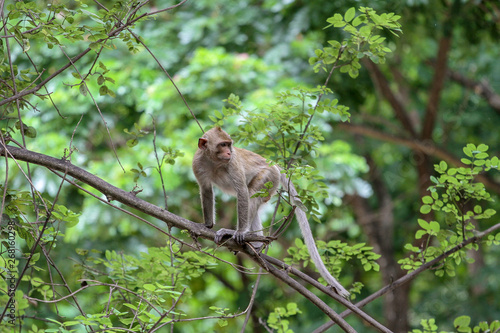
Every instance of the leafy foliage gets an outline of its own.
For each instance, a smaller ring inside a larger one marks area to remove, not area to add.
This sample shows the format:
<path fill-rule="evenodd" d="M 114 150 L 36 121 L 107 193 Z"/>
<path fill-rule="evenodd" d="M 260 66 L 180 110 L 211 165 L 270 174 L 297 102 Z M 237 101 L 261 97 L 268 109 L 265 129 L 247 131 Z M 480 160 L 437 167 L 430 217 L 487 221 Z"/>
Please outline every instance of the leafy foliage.
<path fill-rule="evenodd" d="M 442 227 L 440 223 L 433 221 L 428 222 L 422 219 L 417 220 L 421 228 L 417 231 L 415 239 L 427 238 L 426 245 L 423 250 L 410 244 L 404 247 L 414 253 L 408 257 L 399 261 L 405 269 L 410 271 L 435 258 L 473 236 L 476 225 L 472 222 L 490 218 L 496 214 L 496 210 L 490 208 L 483 210 L 480 201 L 492 201 L 491 196 L 486 190 L 484 184 L 475 181 L 476 176 L 491 169 L 498 170 L 500 166 L 500 162 L 497 156 L 490 158 L 487 152 L 488 146 L 482 144 L 478 146 L 469 143 L 463 150 L 467 157 L 461 160 L 467 167 L 449 168 L 446 162 L 442 161 L 434 167 L 440 177 L 430 177 L 434 185 L 429 188 L 431 195 L 422 197 L 423 204 L 420 210 L 424 215 L 433 211 L 441 213 L 448 226 Z M 459 251 L 445 259 L 442 266 L 436 269 L 436 275 L 443 276 L 445 272 L 450 276 L 455 276 L 455 267 L 453 263 L 457 265 L 464 260 L 471 262 L 472 258 L 467 258 L 465 251 Z M 500 244 L 500 233 L 495 236 L 489 235 L 486 244 L 491 245 L 494 241 L 496 245 Z M 464 248 L 478 250 L 478 244 L 469 244 Z M 430 245 L 435 240 L 437 245 Z"/>
<path fill-rule="evenodd" d="M 114 321 L 118 321 L 136 331 L 140 331 L 144 326 L 148 329 L 171 322 L 172 318 L 181 318 L 186 315 L 173 308 L 172 304 L 176 304 L 181 296 L 190 297 L 192 293 L 188 281 L 200 277 L 206 270 L 215 267 L 214 261 L 194 252 L 179 253 L 180 249 L 176 243 L 172 243 L 160 248 L 149 248 L 147 253 L 141 253 L 141 257 L 137 258 L 112 251 L 106 251 L 104 260 L 95 254 L 99 253 L 95 251 L 90 252 L 82 250 L 78 251 L 82 262 L 74 266 L 83 279 L 85 285 L 104 286 L 114 286 L 110 294 L 103 295 L 101 302 L 110 304 L 112 308 Z M 113 326 L 109 320 L 101 317 L 98 312 L 94 315 L 87 314 L 87 317 L 76 317 L 78 323 L 85 325 L 98 325 Z"/>
<path fill-rule="evenodd" d="M 454 320 L 453 325 L 455 328 L 455 332 L 479 333 L 496 332 L 500 327 L 500 322 L 497 320 L 493 321 L 489 324 L 484 321 L 473 327 L 470 327 L 471 319 L 469 316 L 459 316 Z M 412 330 L 411 333 L 437 333 L 438 331 L 438 327 L 435 323 L 435 319 L 424 319 L 421 321 L 421 325 L 424 330 L 416 329 Z M 446 331 L 439 331 L 441 333 L 446 333 Z"/>
<path fill-rule="evenodd" d="M 322 258 L 325 264 L 333 274 L 339 277 L 343 262 L 347 262 L 354 259 L 358 260 L 365 271 L 374 271 L 378 272 L 380 268 L 379 264 L 376 261 L 382 256 L 372 251 L 373 247 L 367 246 L 363 243 L 359 243 L 352 246 L 337 240 L 327 242 L 321 241 L 317 241 L 316 244 L 322 253 Z M 287 251 L 290 256 L 289 258 L 285 258 L 285 262 L 290 265 L 303 261 L 303 267 L 307 267 L 309 263 L 309 254 L 306 246 L 301 239 L 295 239 L 295 247 L 290 247 Z M 360 292 L 360 285 L 357 285 L 352 291 Z"/>
<path fill-rule="evenodd" d="M 338 28 L 342 28 L 350 37 L 342 42 L 334 40 L 328 41 L 330 47 L 315 50 L 315 56 L 309 59 L 310 64 L 315 64 L 314 67 L 316 71 L 322 70 L 327 71 L 326 65 L 334 64 L 336 67 L 340 67 L 340 71 L 344 73 L 348 73 L 352 78 L 356 78 L 359 74 L 359 70 L 361 67 L 359 60 L 366 56 L 376 63 L 384 63 L 386 54 L 392 51 L 384 44 L 386 38 L 376 34 L 377 30 L 386 29 L 394 35 L 401 31 L 401 25 L 397 22 L 401 17 L 392 13 L 386 13 L 379 15 L 372 8 L 360 7 L 361 14 L 356 17 L 356 9 L 353 7 L 346 11 L 345 15 L 337 14 L 327 20 L 329 24 L 326 28 L 333 27 Z"/>
<path fill-rule="evenodd" d="M 270 313 L 267 322 L 270 328 L 276 329 L 278 333 L 294 333 L 289 327 L 289 322 L 286 318 L 302 313 L 298 307 L 296 303 L 288 303 L 286 308 L 282 307 L 278 307 L 273 310 L 275 311 Z"/>

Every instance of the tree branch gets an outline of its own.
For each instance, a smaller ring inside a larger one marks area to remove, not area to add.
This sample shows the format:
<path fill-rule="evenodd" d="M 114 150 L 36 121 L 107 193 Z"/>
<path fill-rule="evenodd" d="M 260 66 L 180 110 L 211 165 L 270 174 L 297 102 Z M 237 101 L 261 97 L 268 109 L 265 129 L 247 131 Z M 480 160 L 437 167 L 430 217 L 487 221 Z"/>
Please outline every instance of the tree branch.
<path fill-rule="evenodd" d="M 448 36 L 444 36 L 439 42 L 439 46 L 436 64 L 434 65 L 435 70 L 433 79 L 429 94 L 429 98 L 426 109 L 422 131 L 421 139 L 432 139 L 432 133 L 434 129 L 437 116 L 440 98 L 446 76 L 447 67 L 446 67 L 448 55 L 451 43 L 451 38 Z"/>
<path fill-rule="evenodd" d="M 81 181 L 98 190 L 107 197 L 108 201 L 115 200 L 137 210 L 145 213 L 160 220 L 171 224 L 179 229 L 188 230 L 197 237 L 214 240 L 215 233 L 201 224 L 193 222 L 181 217 L 143 200 L 137 197 L 133 193 L 125 191 L 110 184 L 98 177 L 78 167 L 63 159 L 58 159 L 28 150 L 7 145 L 3 146 L 0 142 L 0 156 L 3 156 L 35 164 L 54 170 L 62 172 Z"/>
<path fill-rule="evenodd" d="M 282 261 L 276 258 L 269 256 L 265 254 L 259 254 L 262 258 L 279 268 L 283 269 L 285 272 L 289 272 L 304 280 L 306 282 L 310 284 L 319 290 L 323 293 L 329 296 L 337 301 L 352 311 L 348 314 L 353 313 L 358 316 L 362 320 L 367 322 L 379 331 L 386 333 L 392 332 L 389 329 L 382 325 L 370 316 L 354 305 L 349 301 L 341 297 L 335 292 L 330 288 L 323 285 L 308 275 L 295 268 L 286 264 Z"/>
<path fill-rule="evenodd" d="M 363 58 L 362 61 L 365 66 L 368 70 L 372 80 L 382 95 L 391 105 L 395 113 L 396 117 L 401 123 L 405 129 L 409 132 L 411 137 L 417 137 L 416 131 L 408 115 L 407 111 L 399 99 L 394 93 L 389 86 L 389 82 L 377 65 L 367 58 Z"/>
<path fill-rule="evenodd" d="M 327 315 L 346 332 L 353 333 L 357 333 L 351 326 L 323 301 L 313 293 L 299 283 L 282 270 L 277 268 L 270 264 L 265 269 L 277 278 L 285 283 L 297 291 L 323 311 Z M 262 265 L 263 256 L 255 254 L 251 257 L 260 265 Z"/>
<path fill-rule="evenodd" d="M 482 80 L 478 82 L 468 78 L 457 71 L 453 71 L 449 70 L 448 73 L 450 79 L 458 83 L 466 88 L 471 90 L 485 99 L 489 105 L 499 113 L 500 113 L 500 95 L 496 93 L 486 80 Z"/>
<path fill-rule="evenodd" d="M 500 229 L 500 223 L 498 223 L 466 240 L 432 260 L 424 264 L 417 269 L 393 282 L 392 284 L 386 286 L 354 305 L 360 308 L 386 293 L 399 287 L 409 282 L 415 278 L 421 273 L 429 269 L 454 253 L 460 250 L 469 244 L 479 242 L 483 237 Z M 333 322 L 327 322 L 311 333 L 320 333 L 331 327 L 336 323 Z M 339 315 L 345 317 L 351 313 L 351 309 L 347 309 Z"/>
<path fill-rule="evenodd" d="M 355 134 L 359 134 L 377 139 L 402 145 L 416 151 L 420 151 L 430 156 L 433 156 L 446 161 L 451 164 L 457 166 L 462 166 L 466 167 L 459 159 L 450 153 L 436 146 L 435 144 L 428 141 L 422 141 L 418 139 L 409 139 L 396 136 L 390 134 L 360 125 L 356 125 L 347 123 L 339 123 L 334 125 Z M 485 184 L 485 186 L 495 192 L 500 194 L 500 184 L 484 175 L 478 175 L 477 180 Z"/>

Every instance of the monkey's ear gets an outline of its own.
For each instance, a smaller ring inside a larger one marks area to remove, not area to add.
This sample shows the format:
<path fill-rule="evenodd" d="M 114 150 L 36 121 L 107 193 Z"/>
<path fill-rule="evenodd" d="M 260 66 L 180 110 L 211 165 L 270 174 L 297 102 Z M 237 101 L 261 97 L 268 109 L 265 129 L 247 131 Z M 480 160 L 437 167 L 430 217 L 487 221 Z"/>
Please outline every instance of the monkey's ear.
<path fill-rule="evenodd" d="M 207 139 L 203 138 L 199 138 L 198 145 L 199 148 L 202 149 L 206 149 L 206 145 L 208 141 Z"/>

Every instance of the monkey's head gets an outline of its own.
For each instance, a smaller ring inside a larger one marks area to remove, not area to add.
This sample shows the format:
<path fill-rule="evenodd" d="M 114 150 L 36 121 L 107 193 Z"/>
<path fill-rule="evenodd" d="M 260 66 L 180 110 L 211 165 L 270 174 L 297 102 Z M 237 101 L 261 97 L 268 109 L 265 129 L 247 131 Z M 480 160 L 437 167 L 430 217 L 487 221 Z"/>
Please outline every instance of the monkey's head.
<path fill-rule="evenodd" d="M 233 142 L 230 136 L 224 131 L 219 127 L 215 127 L 206 132 L 203 136 L 199 139 L 198 144 L 199 149 L 203 151 L 207 155 L 215 162 L 228 163 L 231 159 L 233 155 L 233 148 L 232 146 Z"/>

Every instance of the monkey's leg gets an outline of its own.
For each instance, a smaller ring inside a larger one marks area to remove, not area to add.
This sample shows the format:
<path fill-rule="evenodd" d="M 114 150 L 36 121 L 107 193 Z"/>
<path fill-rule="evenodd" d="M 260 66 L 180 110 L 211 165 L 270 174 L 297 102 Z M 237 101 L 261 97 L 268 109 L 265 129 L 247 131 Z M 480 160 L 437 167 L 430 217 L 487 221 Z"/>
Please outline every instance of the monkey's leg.
<path fill-rule="evenodd" d="M 251 232 L 252 232 L 256 235 L 260 236 L 264 236 L 262 224 L 257 211 L 257 213 L 251 223 Z M 263 247 L 264 243 L 260 242 L 251 242 L 251 244 L 257 251 L 261 249 Z"/>
<path fill-rule="evenodd" d="M 262 223 L 258 215 L 259 210 L 261 206 L 265 203 L 261 197 L 257 197 L 249 199 L 248 215 L 249 213 L 248 219 L 251 223 L 246 228 L 242 230 L 238 230 L 234 233 L 233 237 L 235 241 L 241 244 L 246 240 L 247 235 L 253 234 L 254 235 L 263 236 Z M 261 242 L 252 242 L 251 244 L 256 248 L 261 248 L 264 244 Z M 252 195 L 252 193 L 249 194 Z"/>

